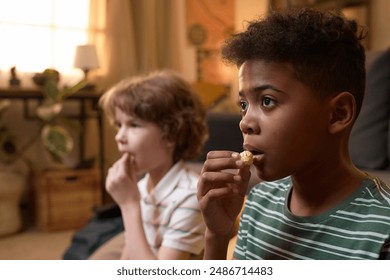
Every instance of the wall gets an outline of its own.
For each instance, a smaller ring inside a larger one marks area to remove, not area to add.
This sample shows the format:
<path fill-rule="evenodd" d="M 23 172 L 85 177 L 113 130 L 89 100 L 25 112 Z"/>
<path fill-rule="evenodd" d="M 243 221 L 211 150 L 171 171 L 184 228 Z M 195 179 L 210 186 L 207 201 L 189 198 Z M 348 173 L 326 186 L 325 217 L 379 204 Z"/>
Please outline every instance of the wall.
<path fill-rule="evenodd" d="M 384 50 L 390 47 L 390 16 L 389 18 L 390 10 L 390 1 L 386 0 L 371 0 L 371 28 L 370 26 L 371 37 L 370 48 L 373 50 Z"/>
<path fill-rule="evenodd" d="M 246 27 L 248 21 L 256 19 L 266 14 L 268 10 L 268 0 L 236 0 L 236 19 L 235 26 L 237 31 L 243 31 Z M 231 99 L 233 103 L 237 100 L 238 84 L 238 79 L 236 78 L 231 82 L 232 91 L 231 89 Z M 233 77 L 237 77 L 238 73 L 237 68 L 232 68 L 233 73 Z"/>
<path fill-rule="evenodd" d="M 185 1 L 178 1 L 180 17 L 180 28 L 178 36 L 180 37 L 180 43 L 181 51 L 180 56 L 182 57 L 181 62 L 181 72 L 189 81 L 194 82 L 196 79 L 196 57 L 195 48 L 187 42 L 186 18 L 185 20 L 186 12 L 186 8 Z M 268 0 L 236 0 L 236 21 L 235 26 L 236 30 L 242 30 L 245 25 L 245 20 L 253 18 L 266 12 L 268 8 Z"/>

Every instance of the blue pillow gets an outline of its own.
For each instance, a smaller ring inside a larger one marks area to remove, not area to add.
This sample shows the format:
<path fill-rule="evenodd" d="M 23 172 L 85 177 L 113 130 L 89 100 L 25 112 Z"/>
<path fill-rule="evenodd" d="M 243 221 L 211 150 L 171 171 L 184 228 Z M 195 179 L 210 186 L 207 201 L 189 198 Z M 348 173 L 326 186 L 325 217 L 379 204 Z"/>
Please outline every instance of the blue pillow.
<path fill-rule="evenodd" d="M 369 170 L 388 169 L 390 153 L 389 149 L 390 139 L 390 132 L 389 127 L 390 123 L 390 48 L 376 58 L 367 72 L 366 91 L 365 96 L 360 114 L 352 130 L 350 141 L 350 152 L 352 160 L 358 167 Z"/>

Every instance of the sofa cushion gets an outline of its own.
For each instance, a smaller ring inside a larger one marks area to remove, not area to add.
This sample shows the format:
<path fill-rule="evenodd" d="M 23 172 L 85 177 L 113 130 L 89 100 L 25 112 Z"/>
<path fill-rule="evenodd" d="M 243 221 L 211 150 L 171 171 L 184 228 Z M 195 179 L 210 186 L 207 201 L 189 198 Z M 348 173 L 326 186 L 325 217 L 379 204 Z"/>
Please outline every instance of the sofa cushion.
<path fill-rule="evenodd" d="M 210 112 L 207 116 L 207 122 L 209 130 L 209 137 L 203 148 L 202 153 L 198 161 L 203 162 L 206 158 L 208 152 L 214 150 L 227 150 L 232 151 L 241 152 L 243 148 L 243 139 L 239 124 L 241 120 L 241 115 L 237 113 L 218 113 Z"/>
<path fill-rule="evenodd" d="M 375 58 L 371 65 L 367 65 L 367 77 L 365 97 L 361 111 L 352 131 L 350 141 L 350 151 L 353 162 L 360 168 L 371 170 L 385 169 L 389 167 L 389 143 L 390 139 L 389 135 L 390 107 L 390 48 L 379 55 L 373 54 Z M 370 56 L 366 58 L 369 60 Z"/>

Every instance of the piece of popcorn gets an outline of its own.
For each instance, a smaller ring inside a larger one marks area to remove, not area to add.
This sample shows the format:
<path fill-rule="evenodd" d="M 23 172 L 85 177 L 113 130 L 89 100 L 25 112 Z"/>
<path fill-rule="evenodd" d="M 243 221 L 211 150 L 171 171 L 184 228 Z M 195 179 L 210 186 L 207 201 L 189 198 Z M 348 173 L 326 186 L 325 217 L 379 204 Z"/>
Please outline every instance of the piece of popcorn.
<path fill-rule="evenodd" d="M 253 154 L 249 151 L 244 151 L 240 153 L 241 159 L 244 163 L 246 165 L 251 165 L 253 162 Z"/>

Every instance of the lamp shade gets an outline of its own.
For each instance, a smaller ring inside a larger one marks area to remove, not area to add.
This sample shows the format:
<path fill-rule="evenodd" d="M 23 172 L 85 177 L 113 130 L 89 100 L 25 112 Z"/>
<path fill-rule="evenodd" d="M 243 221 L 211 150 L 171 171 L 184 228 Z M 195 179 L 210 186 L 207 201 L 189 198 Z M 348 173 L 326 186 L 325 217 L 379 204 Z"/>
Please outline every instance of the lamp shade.
<path fill-rule="evenodd" d="M 74 63 L 74 67 L 86 70 L 94 69 L 99 67 L 99 62 L 97 54 L 96 47 L 93 45 L 88 44 L 86 45 L 80 45 L 76 47 L 75 58 Z"/>

